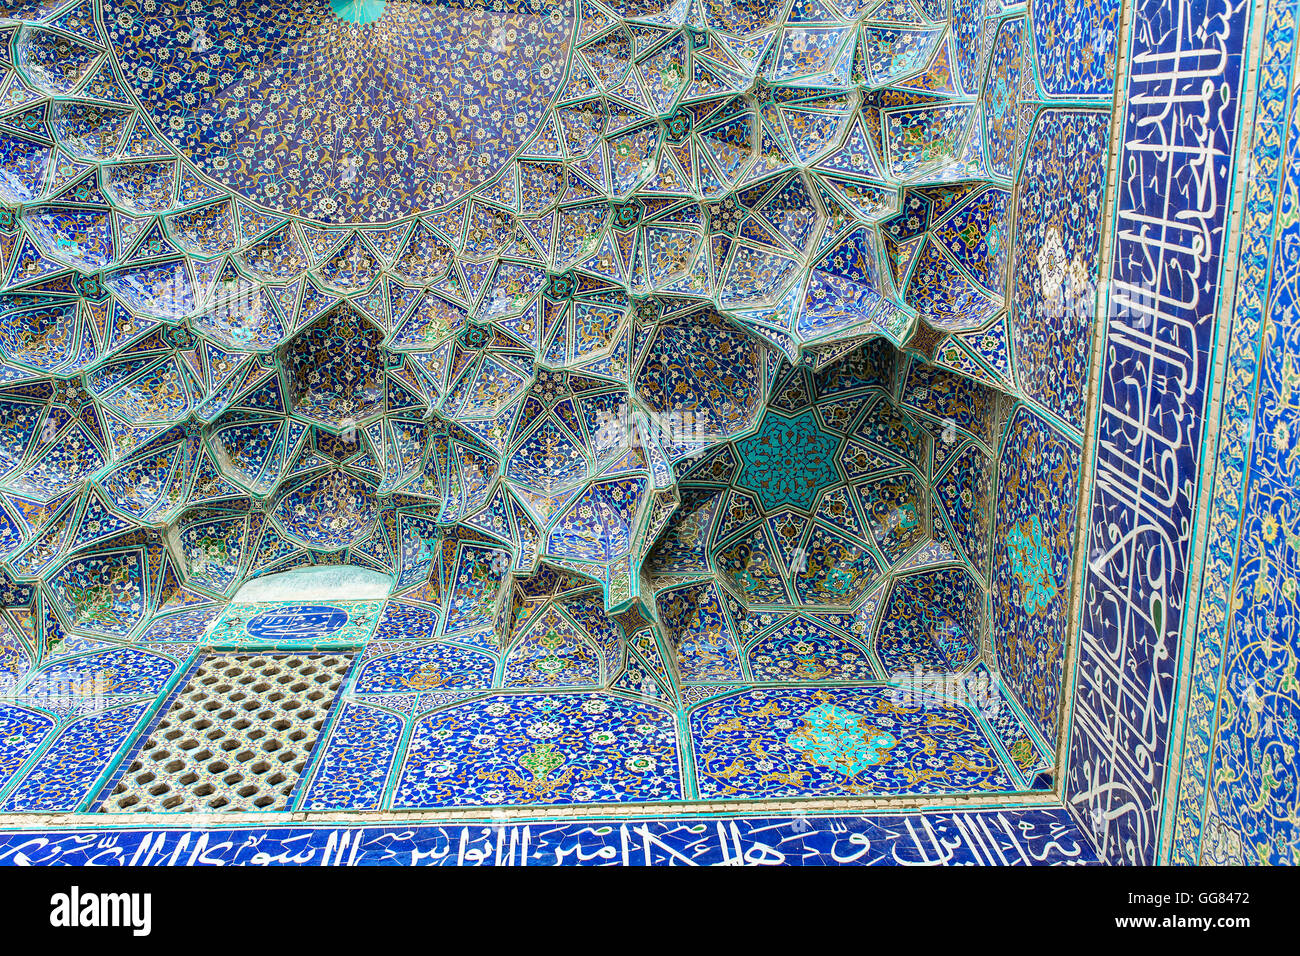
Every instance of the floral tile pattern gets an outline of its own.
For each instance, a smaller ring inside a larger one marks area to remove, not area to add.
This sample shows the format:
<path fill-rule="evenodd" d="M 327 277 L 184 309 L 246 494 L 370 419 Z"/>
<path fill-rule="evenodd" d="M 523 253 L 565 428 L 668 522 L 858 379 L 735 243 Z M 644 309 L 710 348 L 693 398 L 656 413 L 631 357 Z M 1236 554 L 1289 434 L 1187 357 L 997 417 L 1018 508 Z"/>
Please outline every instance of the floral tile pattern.
<path fill-rule="evenodd" d="M 895 476 L 873 492 L 866 475 L 903 463 L 926 471 L 916 425 L 891 407 L 891 353 L 932 328 L 981 329 L 1002 307 L 1010 191 L 989 178 L 982 155 L 985 121 L 968 107 L 925 100 L 976 95 L 989 81 L 991 48 L 980 10 L 953 10 L 953 27 L 972 40 L 950 64 L 942 10 L 713 11 L 685 22 L 615 16 L 598 5 L 511 1 L 479 28 L 475 13 L 416 3 L 275 2 L 244 12 L 222 4 L 198 14 L 176 0 L 87 0 L 86 9 L 21 8 L 5 36 L 0 114 L 0 396 L 5 432 L 0 512 L 6 571 L 42 592 L 62 627 L 130 642 L 165 608 L 229 599 L 247 579 L 308 564 L 354 564 L 384 571 L 458 632 L 484 628 L 506 569 L 529 575 L 544 561 L 576 568 L 603 588 L 607 612 L 618 614 L 639 599 L 641 562 L 684 499 L 680 480 L 702 453 L 728 446 L 766 513 L 789 509 L 824 522 L 795 541 L 769 523 L 731 562 L 736 575 L 763 558 L 789 566 L 794 549 L 810 557 L 802 576 L 769 590 L 776 603 L 852 604 L 924 537 L 923 474 Z M 812 403 L 767 411 L 773 389 L 797 367 L 819 377 Z M 871 387 L 881 390 L 870 422 L 852 420 L 861 403 L 817 403 Z M 856 89 L 870 89 L 862 111 L 850 108 Z"/>
<path fill-rule="evenodd" d="M 92 808 L 166 696 L 211 648 L 354 657 L 291 800 L 301 812 L 1057 791 L 1072 811 L 1032 818 L 1048 833 L 1085 831 L 1105 860 L 1294 860 L 1294 656 L 1288 650 L 1292 356 L 1300 347 L 1286 324 L 1294 9 L 1269 1 L 1258 83 L 1243 85 L 1245 13 L 1136 1 L 1123 22 L 1114 0 L 1004 6 L 975 3 L 622 4 L 509 0 L 483 8 L 420 2 L 73 0 L 9 5 L 0 30 L 0 813 Z M 237 602 L 241 586 L 301 567 L 376 571 L 392 582 L 390 597 Z M 997 694 L 902 699 L 897 674 L 981 680 Z M 1242 225 L 1231 322 L 1219 330 L 1217 273 L 1239 247 L 1226 196 Z M 1213 82 L 1191 88 L 1196 43 L 1227 51 Z M 1177 821 L 1159 787 L 1183 747 Z M 1207 165 L 1181 136 L 1210 129 L 1217 162 Z M 991 833 L 980 854 L 1023 848 Z M 1066 780 L 1052 780 L 1056 748 L 1068 748 Z M 1122 161 L 1107 182 L 1112 134 Z M 1169 75 L 1138 68 L 1164 56 Z"/>

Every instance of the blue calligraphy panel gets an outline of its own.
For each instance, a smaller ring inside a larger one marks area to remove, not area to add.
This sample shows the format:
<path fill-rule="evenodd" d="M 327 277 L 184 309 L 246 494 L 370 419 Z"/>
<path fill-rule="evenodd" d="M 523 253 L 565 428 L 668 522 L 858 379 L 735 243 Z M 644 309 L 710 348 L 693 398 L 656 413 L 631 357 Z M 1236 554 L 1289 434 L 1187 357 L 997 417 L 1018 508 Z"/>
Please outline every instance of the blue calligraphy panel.
<path fill-rule="evenodd" d="M 376 601 L 339 601 L 326 604 L 283 602 L 228 605 L 208 639 L 216 646 L 232 646 L 301 648 L 330 647 L 365 644 L 374 635 L 384 603 Z"/>
<path fill-rule="evenodd" d="M 1232 171 L 1249 4 L 1224 5 L 1203 0 L 1141 0 L 1135 6 L 1119 174 L 1109 310 L 1100 385 L 1096 462 L 1067 778 L 1067 801 L 1108 862 L 1150 863 L 1157 853 L 1180 635 L 1183 624 L 1209 372 Z"/>

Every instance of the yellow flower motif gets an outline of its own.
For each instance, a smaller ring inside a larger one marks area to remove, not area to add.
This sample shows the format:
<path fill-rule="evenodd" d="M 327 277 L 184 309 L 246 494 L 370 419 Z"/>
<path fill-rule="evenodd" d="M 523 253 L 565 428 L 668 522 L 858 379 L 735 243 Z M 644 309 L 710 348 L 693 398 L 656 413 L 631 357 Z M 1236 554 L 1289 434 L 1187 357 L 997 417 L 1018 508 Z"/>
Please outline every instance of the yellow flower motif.
<path fill-rule="evenodd" d="M 1286 450 L 1290 444 L 1290 432 L 1286 423 L 1279 420 L 1276 425 L 1272 437 L 1275 450 L 1280 451 Z"/>

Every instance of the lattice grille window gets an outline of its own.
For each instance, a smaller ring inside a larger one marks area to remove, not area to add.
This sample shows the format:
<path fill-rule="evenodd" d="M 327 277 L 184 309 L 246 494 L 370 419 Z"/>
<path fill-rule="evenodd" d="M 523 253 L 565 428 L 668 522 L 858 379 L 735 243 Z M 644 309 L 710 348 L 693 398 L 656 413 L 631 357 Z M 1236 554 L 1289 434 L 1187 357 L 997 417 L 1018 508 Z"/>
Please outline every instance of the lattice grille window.
<path fill-rule="evenodd" d="M 201 665 L 137 753 L 124 776 L 100 808 L 102 812 L 207 811 L 269 811 L 286 809 L 351 661 L 351 655 L 243 654 L 210 655 Z"/>

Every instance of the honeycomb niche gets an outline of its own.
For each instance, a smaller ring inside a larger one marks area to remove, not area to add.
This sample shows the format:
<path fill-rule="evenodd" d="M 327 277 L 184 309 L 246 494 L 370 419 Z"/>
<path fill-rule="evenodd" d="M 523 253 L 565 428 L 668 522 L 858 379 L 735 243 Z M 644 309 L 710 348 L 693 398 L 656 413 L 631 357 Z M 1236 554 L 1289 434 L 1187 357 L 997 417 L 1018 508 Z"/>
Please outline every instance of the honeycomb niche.
<path fill-rule="evenodd" d="M 1289 219 L 1276 211 L 1290 184 L 1291 10 L 1267 0 L 1222 12 L 1113 0 L 993 4 L 962 0 L 455 0 L 9 0 L 0 13 L 0 859 L 13 828 L 60 813 L 95 830 L 116 813 L 265 829 L 342 821 L 349 841 L 389 811 L 433 820 L 626 814 L 651 860 L 706 814 L 797 827 L 806 807 L 829 808 L 877 858 L 920 862 L 922 831 L 958 862 L 1294 859 L 1296 810 L 1283 768 L 1297 747 L 1285 623 L 1296 617 L 1287 564 L 1291 371 Z M 825 819 L 801 845 L 847 847 Z M 1191 260 L 1167 235 L 1203 221 Z M 1225 55 L 1180 73 L 1208 35 Z M 1162 288 L 1158 315 L 1125 296 Z M 1203 146 L 1224 162 L 1188 167 Z"/>

